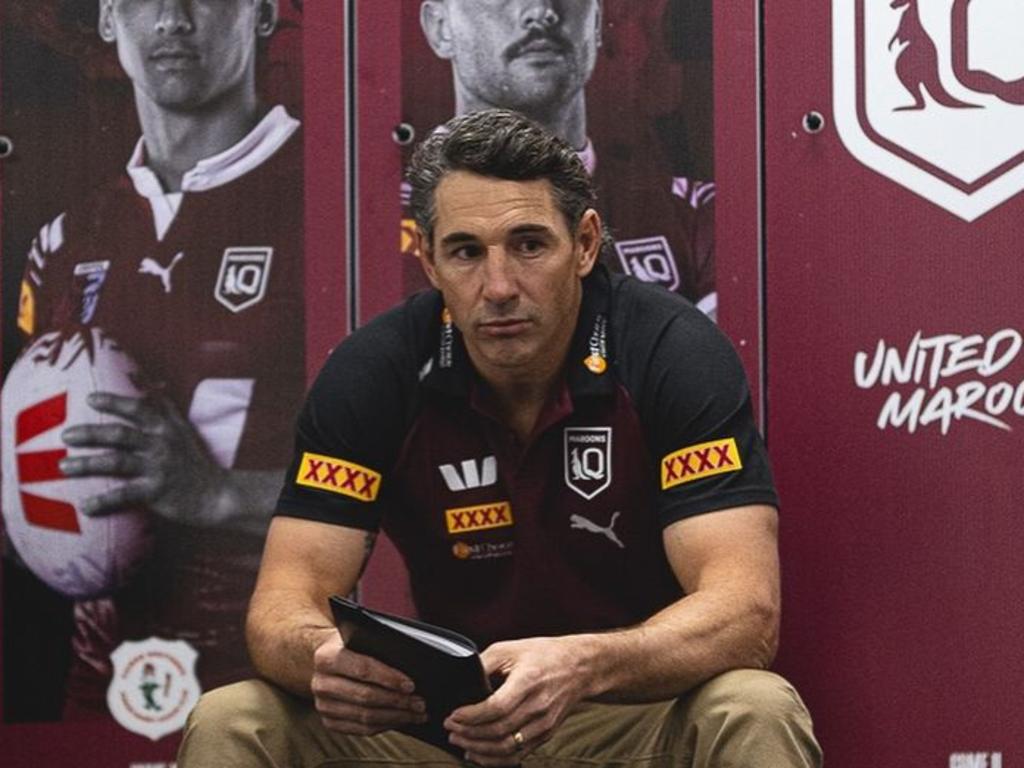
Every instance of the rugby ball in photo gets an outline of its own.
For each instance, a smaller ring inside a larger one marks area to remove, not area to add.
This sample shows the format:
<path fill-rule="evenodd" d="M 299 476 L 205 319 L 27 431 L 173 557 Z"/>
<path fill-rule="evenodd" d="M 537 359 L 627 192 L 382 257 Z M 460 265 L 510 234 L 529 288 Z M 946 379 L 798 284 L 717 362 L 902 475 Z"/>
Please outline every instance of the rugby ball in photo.
<path fill-rule="evenodd" d="M 118 418 L 95 410 L 86 403 L 89 394 L 99 391 L 138 397 L 142 394 L 136 383 L 138 368 L 110 336 L 95 327 L 68 334 L 54 332 L 43 335 L 22 352 L 10 370 L 2 390 L 2 512 L 7 537 L 25 564 L 50 587 L 71 598 L 89 598 L 108 594 L 128 582 L 151 551 L 152 535 L 148 513 L 142 509 L 126 509 L 91 517 L 80 512 L 82 501 L 110 490 L 125 482 L 123 478 L 101 476 L 73 478 L 63 476 L 58 465 L 61 458 L 99 452 L 107 449 L 68 448 L 61 439 L 62 431 L 73 425 L 111 423 Z"/>

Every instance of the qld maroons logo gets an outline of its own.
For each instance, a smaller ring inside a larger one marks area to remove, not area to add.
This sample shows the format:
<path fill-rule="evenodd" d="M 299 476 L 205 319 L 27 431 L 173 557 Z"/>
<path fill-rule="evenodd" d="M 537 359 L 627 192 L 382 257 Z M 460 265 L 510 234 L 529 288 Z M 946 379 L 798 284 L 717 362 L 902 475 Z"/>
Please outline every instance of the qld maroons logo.
<path fill-rule="evenodd" d="M 833 0 L 833 97 L 837 129 L 846 148 L 862 163 L 969 222 L 974 220 L 1024 190 L 1024 4 L 1016 0 Z"/>

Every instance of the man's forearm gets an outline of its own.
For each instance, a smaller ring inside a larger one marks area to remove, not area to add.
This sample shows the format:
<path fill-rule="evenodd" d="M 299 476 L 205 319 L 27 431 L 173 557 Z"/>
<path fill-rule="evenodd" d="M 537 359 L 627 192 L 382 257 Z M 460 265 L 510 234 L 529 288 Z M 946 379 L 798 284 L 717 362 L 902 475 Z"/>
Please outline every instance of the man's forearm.
<path fill-rule="evenodd" d="M 250 606 L 247 622 L 247 638 L 251 659 L 260 675 L 301 696 L 311 697 L 310 684 L 313 672 L 314 651 L 337 630 L 330 619 L 324 612 L 309 605 L 309 595 L 290 590 L 265 590 L 256 592 Z M 323 604 L 327 602 L 325 594 Z"/>
<path fill-rule="evenodd" d="M 299 695 L 310 696 L 316 649 L 338 634 L 327 606 L 330 594 L 348 594 L 355 586 L 373 548 L 376 533 L 285 517 L 276 517 L 267 536 L 260 572 L 249 608 L 246 631 L 250 655 L 255 666 L 261 675 Z"/>
<path fill-rule="evenodd" d="M 580 667 L 587 680 L 586 698 L 612 702 L 642 702 L 672 698 L 717 674 L 733 668 L 765 668 L 773 661 L 778 637 L 778 601 L 770 595 L 760 597 L 708 590 L 697 592 L 669 606 L 639 626 L 613 632 L 575 636 L 580 646 Z"/>

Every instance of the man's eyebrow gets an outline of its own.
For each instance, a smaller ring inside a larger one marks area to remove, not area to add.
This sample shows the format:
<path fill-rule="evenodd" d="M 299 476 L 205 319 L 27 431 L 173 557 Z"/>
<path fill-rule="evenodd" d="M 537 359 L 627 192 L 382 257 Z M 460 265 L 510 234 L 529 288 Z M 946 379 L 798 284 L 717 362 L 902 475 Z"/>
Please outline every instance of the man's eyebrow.
<path fill-rule="evenodd" d="M 529 234 L 550 236 L 554 234 L 554 230 L 549 226 L 542 224 L 534 224 L 529 223 L 516 226 L 509 230 L 509 235 L 516 236 L 528 235 Z M 478 236 L 467 232 L 456 231 L 445 235 L 440 241 L 440 245 L 444 246 L 448 246 L 474 242 L 479 242 Z"/>
<path fill-rule="evenodd" d="M 457 231 L 446 235 L 441 239 L 440 244 L 445 246 L 455 244 L 478 241 L 477 237 L 469 233 Z"/>
<path fill-rule="evenodd" d="M 524 224 L 512 228 L 509 233 L 513 235 L 534 234 L 554 235 L 554 231 L 548 226 L 541 224 Z"/>

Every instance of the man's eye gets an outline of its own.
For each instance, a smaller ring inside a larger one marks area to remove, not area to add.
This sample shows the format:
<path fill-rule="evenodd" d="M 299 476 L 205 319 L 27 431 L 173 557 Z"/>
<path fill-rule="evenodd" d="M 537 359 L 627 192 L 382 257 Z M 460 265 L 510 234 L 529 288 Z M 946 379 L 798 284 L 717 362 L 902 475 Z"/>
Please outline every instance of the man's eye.
<path fill-rule="evenodd" d="M 480 254 L 481 251 L 479 247 L 472 245 L 462 245 L 450 251 L 450 256 L 455 259 L 462 260 L 471 260 L 477 258 Z"/>
<path fill-rule="evenodd" d="M 536 255 L 542 252 L 545 248 L 545 244 L 541 239 L 523 239 L 518 243 L 517 248 L 520 253 L 526 255 Z"/>

